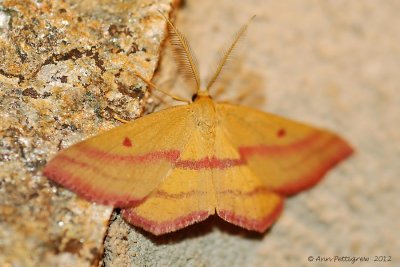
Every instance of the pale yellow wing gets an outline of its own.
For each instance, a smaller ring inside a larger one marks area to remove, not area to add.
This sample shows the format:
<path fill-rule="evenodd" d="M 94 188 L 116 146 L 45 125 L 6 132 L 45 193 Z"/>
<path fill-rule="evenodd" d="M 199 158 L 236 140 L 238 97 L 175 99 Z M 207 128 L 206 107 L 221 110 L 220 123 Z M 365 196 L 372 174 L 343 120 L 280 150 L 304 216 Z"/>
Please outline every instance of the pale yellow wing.
<path fill-rule="evenodd" d="M 253 230 L 261 232 L 265 231 L 277 218 L 280 214 L 283 208 L 283 197 L 270 189 L 262 178 L 256 175 L 247 164 L 246 160 L 240 153 L 240 149 L 231 143 L 225 129 L 222 125 L 226 123 L 219 119 L 219 124 L 216 128 L 215 156 L 216 168 L 213 168 L 213 182 L 216 194 L 216 209 L 219 216 L 227 221 L 245 228 L 249 230 Z"/>
<path fill-rule="evenodd" d="M 83 141 L 59 152 L 47 165 L 44 170 L 45 175 L 56 182 L 75 192 L 83 198 L 100 203 L 123 207 L 135 205 L 143 201 L 145 197 L 159 185 L 164 178 L 168 176 L 180 156 L 181 150 L 188 142 L 189 137 L 187 132 L 192 126 L 190 106 L 178 106 L 148 115 Z"/>
<path fill-rule="evenodd" d="M 229 104 L 217 104 L 217 110 L 219 121 L 219 126 L 224 133 L 228 141 L 238 153 L 243 162 L 250 170 L 255 175 L 271 190 L 287 195 L 296 193 L 313 185 L 333 166 L 350 155 L 353 150 L 341 137 L 329 131 L 313 127 L 274 115 L 258 111 L 250 108 Z"/>
<path fill-rule="evenodd" d="M 194 123 L 190 128 L 186 129 L 185 133 L 188 137 L 186 146 L 182 148 L 179 160 L 175 162 L 175 167 L 163 181 L 160 186 L 149 195 L 143 203 L 135 207 L 123 210 L 122 214 L 125 219 L 131 223 L 157 235 L 166 233 L 178 230 L 196 222 L 204 220 L 211 215 L 215 213 L 215 208 L 216 204 L 214 187 L 212 179 L 212 169 L 208 167 L 210 159 L 213 155 L 213 148 L 214 140 L 202 123 L 196 122 L 210 119 L 210 114 L 204 114 L 202 106 L 196 103 L 191 105 Z"/>
<path fill-rule="evenodd" d="M 214 168 L 213 179 L 217 200 L 217 212 L 219 216 L 230 222 L 248 229 L 263 232 L 276 220 L 282 210 L 285 195 L 296 193 L 313 185 L 334 165 L 351 154 L 352 150 L 349 145 L 337 136 L 327 131 L 315 128 L 273 115 L 240 106 L 225 104 L 216 104 L 218 122 L 216 129 L 216 158 L 218 159 L 220 168 Z"/>

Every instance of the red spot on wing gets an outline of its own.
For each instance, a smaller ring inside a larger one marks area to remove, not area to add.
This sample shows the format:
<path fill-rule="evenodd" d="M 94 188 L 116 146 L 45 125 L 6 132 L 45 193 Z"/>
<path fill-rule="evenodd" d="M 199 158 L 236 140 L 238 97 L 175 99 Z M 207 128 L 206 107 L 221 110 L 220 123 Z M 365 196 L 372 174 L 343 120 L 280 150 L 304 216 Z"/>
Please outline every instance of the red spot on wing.
<path fill-rule="evenodd" d="M 279 129 L 277 133 L 277 136 L 280 138 L 284 137 L 286 134 L 286 133 L 285 129 Z"/>
<path fill-rule="evenodd" d="M 126 138 L 124 139 L 122 144 L 124 145 L 122 146 L 128 147 L 132 147 L 132 143 L 130 139 L 128 137 L 124 137 Z"/>

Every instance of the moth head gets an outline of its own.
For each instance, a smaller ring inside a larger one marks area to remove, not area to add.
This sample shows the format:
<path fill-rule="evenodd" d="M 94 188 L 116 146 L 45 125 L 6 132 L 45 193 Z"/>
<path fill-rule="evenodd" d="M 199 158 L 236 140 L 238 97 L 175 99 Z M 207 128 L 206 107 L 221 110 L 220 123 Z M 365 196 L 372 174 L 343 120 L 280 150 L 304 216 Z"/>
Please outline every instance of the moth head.
<path fill-rule="evenodd" d="M 187 83 L 196 92 L 192 97 L 192 102 L 196 101 L 200 97 L 209 97 L 209 92 L 211 88 L 215 83 L 232 55 L 232 53 L 235 49 L 240 41 L 244 36 L 249 24 L 256 16 L 252 16 L 250 20 L 244 25 L 240 29 L 233 37 L 233 39 L 229 46 L 222 49 L 220 51 L 217 62 L 211 74 L 207 80 L 206 86 L 202 89 L 200 82 L 200 78 L 198 65 L 196 57 L 192 50 L 188 41 L 186 38 L 166 16 L 160 12 L 160 13 L 167 22 L 169 37 L 180 72 Z"/>

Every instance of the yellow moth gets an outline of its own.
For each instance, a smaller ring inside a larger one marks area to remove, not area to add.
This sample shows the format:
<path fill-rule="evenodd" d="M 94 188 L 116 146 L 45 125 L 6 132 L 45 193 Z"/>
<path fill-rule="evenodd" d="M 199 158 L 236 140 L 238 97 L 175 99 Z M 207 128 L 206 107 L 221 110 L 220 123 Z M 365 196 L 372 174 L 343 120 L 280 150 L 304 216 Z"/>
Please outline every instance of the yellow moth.
<path fill-rule="evenodd" d="M 272 225 L 282 211 L 284 198 L 317 184 L 327 171 L 352 153 L 352 148 L 336 134 L 271 114 L 232 104 L 214 102 L 208 92 L 217 79 L 231 53 L 247 28 L 247 24 L 240 29 L 231 45 L 224 53 L 205 89 L 201 88 L 196 61 L 187 41 L 167 18 L 172 45 L 173 45 L 185 78 L 194 84 L 196 91 L 192 101 L 183 100 L 187 105 L 172 107 L 143 117 L 81 142 L 59 152 L 47 165 L 43 171 L 46 176 L 88 200 L 121 208 L 124 219 L 130 223 L 158 235 L 178 230 L 215 214 L 227 221 L 250 230 L 262 232 Z"/>

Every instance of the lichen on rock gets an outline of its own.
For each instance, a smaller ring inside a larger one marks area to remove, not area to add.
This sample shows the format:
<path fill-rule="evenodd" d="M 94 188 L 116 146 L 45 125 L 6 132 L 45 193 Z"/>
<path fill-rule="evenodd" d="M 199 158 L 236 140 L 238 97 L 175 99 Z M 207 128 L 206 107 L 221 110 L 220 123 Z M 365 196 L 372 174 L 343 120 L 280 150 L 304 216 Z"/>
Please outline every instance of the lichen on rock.
<path fill-rule="evenodd" d="M 116 115 L 129 120 L 137 117 L 143 112 L 143 99 L 146 93 L 146 86 L 132 72 L 140 72 L 143 76 L 151 78 L 158 62 L 160 46 L 165 37 L 165 22 L 158 12 L 170 13 L 172 0 L 156 1 L 145 0 L 133 1 L 45 0 L 41 1 L 27 0 L 6 0 L 0 2 L 0 220 L 0 266 L 87 266 L 96 265 L 101 258 L 103 250 L 103 242 L 112 208 L 92 204 L 79 198 L 74 194 L 50 182 L 40 173 L 46 162 L 59 150 L 99 132 L 116 126 L 120 123 L 112 118 Z"/>

